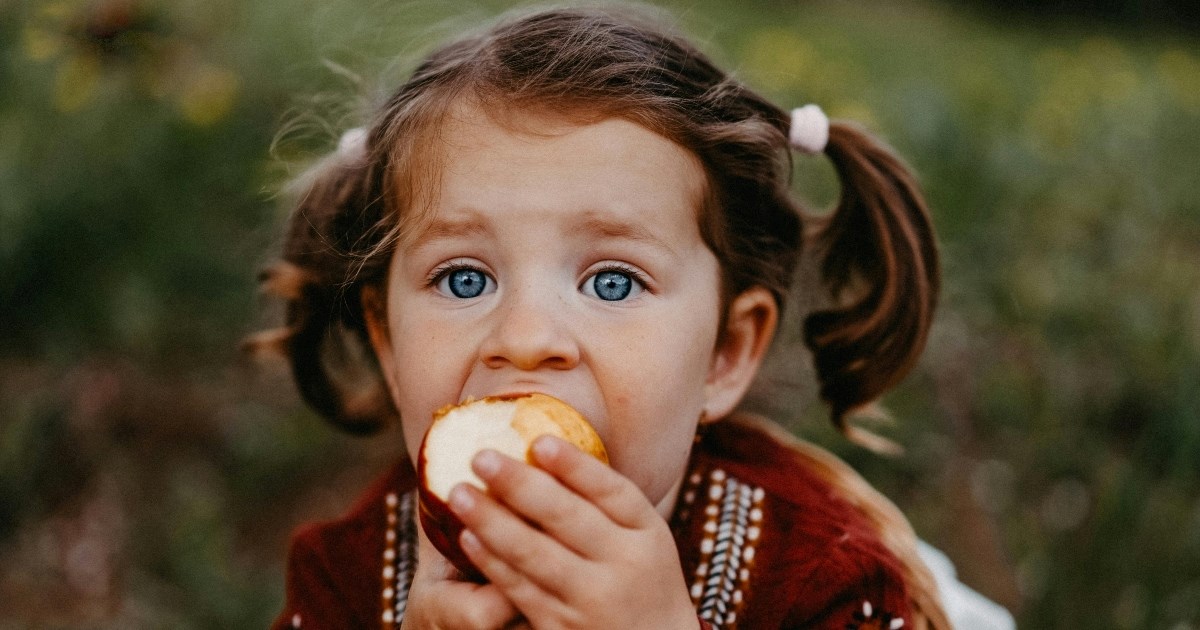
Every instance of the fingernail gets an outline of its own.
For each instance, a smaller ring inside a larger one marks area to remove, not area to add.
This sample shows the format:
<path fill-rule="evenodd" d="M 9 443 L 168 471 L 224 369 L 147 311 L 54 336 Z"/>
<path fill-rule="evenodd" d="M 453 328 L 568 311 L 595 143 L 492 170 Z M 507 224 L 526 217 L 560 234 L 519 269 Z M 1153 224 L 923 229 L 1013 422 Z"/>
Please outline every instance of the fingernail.
<path fill-rule="evenodd" d="M 475 500 L 470 494 L 463 484 L 459 484 L 452 489 L 449 497 L 449 504 L 452 510 L 457 513 L 467 512 L 473 508 L 475 504 Z"/>
<path fill-rule="evenodd" d="M 460 546 L 469 553 L 481 549 L 481 544 L 478 538 L 469 530 L 464 529 L 460 536 Z"/>
<path fill-rule="evenodd" d="M 499 454 L 491 450 L 482 450 L 474 459 L 473 463 L 475 472 L 481 477 L 490 477 L 497 473 L 501 465 L 501 459 Z"/>
<path fill-rule="evenodd" d="M 559 453 L 560 447 L 560 441 L 544 436 L 539 438 L 533 443 L 532 448 L 533 453 L 536 459 L 541 462 L 545 462 L 554 457 Z"/>

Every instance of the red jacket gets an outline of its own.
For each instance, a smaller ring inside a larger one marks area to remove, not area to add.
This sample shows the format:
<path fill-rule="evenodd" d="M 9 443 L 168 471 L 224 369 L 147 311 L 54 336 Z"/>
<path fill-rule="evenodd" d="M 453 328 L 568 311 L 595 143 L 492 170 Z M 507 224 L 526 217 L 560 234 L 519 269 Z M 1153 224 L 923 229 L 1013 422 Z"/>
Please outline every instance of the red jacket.
<path fill-rule="evenodd" d="M 913 628 L 924 624 L 916 619 L 905 566 L 883 543 L 878 527 L 862 507 L 861 497 L 849 496 L 828 480 L 828 472 L 794 443 L 757 421 L 727 420 L 713 424 L 695 447 L 671 525 L 701 624 L 717 628 L 772 629 L 812 628 L 837 630 Z M 400 462 L 374 483 L 345 517 L 335 521 L 304 526 L 294 535 L 288 560 L 286 604 L 273 628 L 313 628 L 318 629 L 399 627 L 411 574 L 415 544 L 413 513 L 414 472 L 408 462 Z"/>

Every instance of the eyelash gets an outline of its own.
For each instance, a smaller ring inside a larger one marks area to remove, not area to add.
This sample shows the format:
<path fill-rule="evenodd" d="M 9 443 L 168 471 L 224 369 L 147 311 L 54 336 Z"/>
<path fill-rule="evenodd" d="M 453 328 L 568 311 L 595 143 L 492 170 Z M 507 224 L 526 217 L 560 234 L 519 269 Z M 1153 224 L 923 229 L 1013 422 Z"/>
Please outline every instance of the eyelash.
<path fill-rule="evenodd" d="M 649 290 L 649 280 L 641 271 L 631 266 L 621 263 L 604 263 L 601 267 L 591 270 L 586 277 L 585 281 L 594 277 L 599 274 L 607 272 L 612 272 L 623 273 L 630 276 L 633 280 L 639 284 L 643 290 Z"/>
<path fill-rule="evenodd" d="M 490 273 L 478 265 L 473 264 L 463 261 L 453 260 L 442 264 L 435 268 L 426 279 L 426 287 L 435 287 L 445 277 L 454 272 L 462 270 L 471 270 L 476 271 L 486 276 L 494 282 Z"/>
<path fill-rule="evenodd" d="M 480 266 L 462 261 L 449 261 L 438 266 L 430 273 L 425 282 L 427 287 L 436 287 L 441 280 L 450 274 L 462 270 L 474 270 L 487 276 L 491 281 L 496 282 L 490 274 Z M 607 272 L 623 273 L 629 276 L 640 285 L 643 290 L 649 290 L 649 280 L 643 272 L 627 264 L 612 262 L 591 270 L 585 278 L 585 282 L 599 274 Z"/>

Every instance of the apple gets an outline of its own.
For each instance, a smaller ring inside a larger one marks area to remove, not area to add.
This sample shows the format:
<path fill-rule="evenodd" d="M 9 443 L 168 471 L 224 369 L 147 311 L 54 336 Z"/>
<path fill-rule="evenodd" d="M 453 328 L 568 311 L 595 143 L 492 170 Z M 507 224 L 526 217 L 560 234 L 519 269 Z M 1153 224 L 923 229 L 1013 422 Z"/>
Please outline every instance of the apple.
<path fill-rule="evenodd" d="M 493 396 L 444 407 L 436 412 L 419 450 L 417 464 L 420 525 L 434 546 L 469 579 L 480 580 L 481 576 L 460 547 L 459 538 L 464 526 L 446 504 L 451 490 L 460 483 L 470 483 L 483 490 L 485 486 L 471 469 L 471 461 L 482 449 L 492 449 L 515 459 L 531 463 L 530 446 L 541 435 L 553 435 L 570 443 L 604 463 L 609 463 L 606 450 L 595 430 L 580 413 L 563 401 L 540 392 Z"/>

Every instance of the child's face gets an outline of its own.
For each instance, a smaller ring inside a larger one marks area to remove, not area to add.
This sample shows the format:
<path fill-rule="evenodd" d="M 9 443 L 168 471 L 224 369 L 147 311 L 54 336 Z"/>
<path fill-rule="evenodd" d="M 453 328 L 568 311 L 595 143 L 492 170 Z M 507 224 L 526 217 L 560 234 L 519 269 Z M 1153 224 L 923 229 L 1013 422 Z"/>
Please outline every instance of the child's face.
<path fill-rule="evenodd" d="M 670 492 L 681 478 L 697 423 L 713 395 L 720 307 L 718 261 L 702 240 L 698 226 L 698 205 L 705 185 L 701 165 L 687 150 L 635 124 L 614 118 L 585 126 L 526 116 L 518 132 L 497 124 L 475 110 L 465 110 L 443 129 L 444 159 L 431 222 L 413 242 L 399 246 L 391 264 L 386 295 L 386 330 L 373 321 L 373 340 L 401 418 L 409 453 L 413 458 L 435 409 L 467 398 L 535 390 L 555 395 L 579 409 L 595 426 L 609 450 L 612 466 L 635 482 L 660 509 L 674 498 Z"/>

